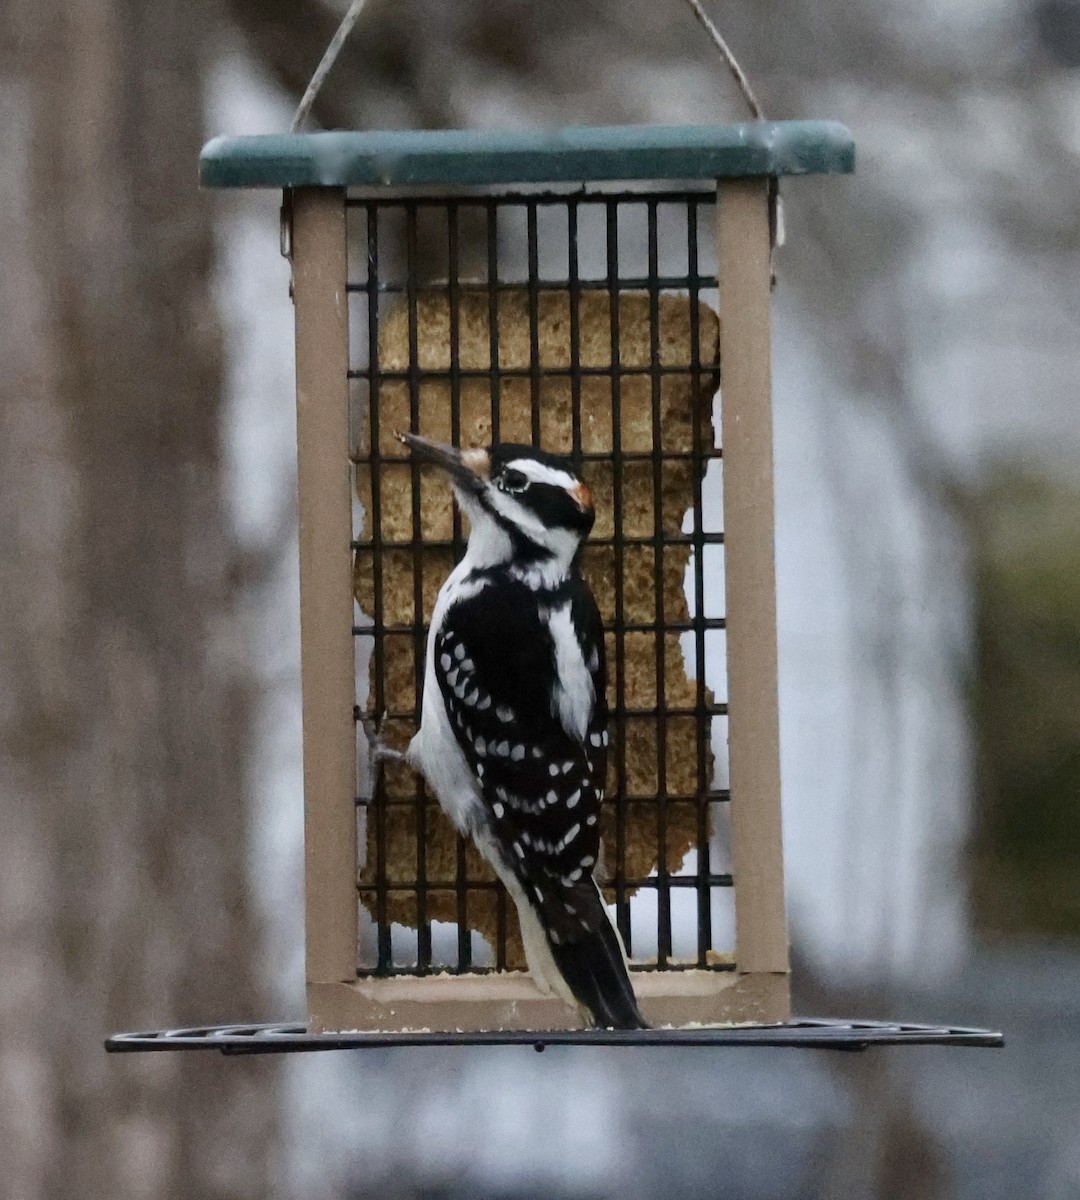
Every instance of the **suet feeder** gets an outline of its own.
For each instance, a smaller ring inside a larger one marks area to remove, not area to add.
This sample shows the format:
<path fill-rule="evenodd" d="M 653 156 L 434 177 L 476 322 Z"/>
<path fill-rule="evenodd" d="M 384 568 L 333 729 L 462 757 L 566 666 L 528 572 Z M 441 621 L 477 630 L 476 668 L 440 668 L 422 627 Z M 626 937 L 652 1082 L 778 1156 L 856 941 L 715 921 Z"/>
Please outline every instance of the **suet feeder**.
<path fill-rule="evenodd" d="M 306 884 L 307 1025 L 186 1030 L 112 1038 L 114 1050 L 210 1045 L 235 1051 L 471 1040 L 860 1045 L 883 1041 L 995 1041 L 986 1031 L 791 1019 L 781 831 L 770 374 L 773 188 L 780 177 L 853 171 L 853 141 L 837 123 L 758 121 L 710 128 L 571 128 L 555 132 L 343 132 L 215 139 L 201 155 L 205 187 L 283 189 L 282 245 L 291 262 L 295 306 Z M 398 768 L 370 771 L 367 730 L 377 721 L 388 743 L 402 748 L 417 726 L 426 632 L 436 592 L 465 543 L 444 481 L 426 477 L 393 435 L 402 428 L 460 445 L 523 441 L 572 458 L 595 494 L 598 519 L 582 562 L 606 623 L 612 762 L 602 825 L 608 897 L 628 951 L 635 990 L 653 1031 L 580 1031 L 578 1014 L 538 990 L 523 969 L 514 910 L 491 871 L 453 830 L 418 777 Z"/>

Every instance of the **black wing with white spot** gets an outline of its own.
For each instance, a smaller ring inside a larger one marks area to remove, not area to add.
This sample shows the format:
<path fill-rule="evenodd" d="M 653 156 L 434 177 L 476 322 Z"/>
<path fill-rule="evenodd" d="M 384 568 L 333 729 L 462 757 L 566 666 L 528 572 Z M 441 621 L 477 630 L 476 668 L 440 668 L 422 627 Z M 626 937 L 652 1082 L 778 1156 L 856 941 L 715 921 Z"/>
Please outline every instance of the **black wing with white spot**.
<path fill-rule="evenodd" d="M 527 586 L 509 579 L 492 581 L 478 593 L 452 606 L 436 636 L 434 651 L 437 677 L 454 734 L 480 784 L 495 839 L 510 866 L 532 893 L 547 925 L 560 937 L 572 937 L 583 914 L 576 912 L 575 895 L 591 877 L 599 849 L 599 814 L 606 771 L 607 743 L 602 633 L 590 596 L 580 580 L 564 586 L 541 601 Z M 563 685 L 556 663 L 567 658 L 566 646 L 560 655 L 551 631 L 551 612 L 570 613 L 578 643 L 579 671 L 569 682 L 576 687 L 587 685 L 587 695 L 574 700 L 588 717 L 577 730 L 568 730 L 560 717 L 559 693 Z"/>
<path fill-rule="evenodd" d="M 620 946 L 593 878 L 599 852 L 599 819 L 607 768 L 607 717 L 603 631 L 595 603 L 581 579 L 571 579 L 552 592 L 539 593 L 507 577 L 495 577 L 477 593 L 452 605 L 434 638 L 436 673 L 452 730 L 480 786 L 488 817 L 487 832 L 499 849 L 505 866 L 517 877 L 548 938 L 554 960 L 575 997 L 601 1026 L 642 1027 Z"/>

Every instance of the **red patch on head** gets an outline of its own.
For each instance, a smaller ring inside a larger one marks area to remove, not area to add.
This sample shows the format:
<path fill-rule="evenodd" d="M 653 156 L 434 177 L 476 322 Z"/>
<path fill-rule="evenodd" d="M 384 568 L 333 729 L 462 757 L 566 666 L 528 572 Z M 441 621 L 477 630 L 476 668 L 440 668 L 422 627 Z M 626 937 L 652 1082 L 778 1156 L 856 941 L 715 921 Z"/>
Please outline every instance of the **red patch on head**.
<path fill-rule="evenodd" d="M 591 491 L 583 482 L 579 482 L 569 489 L 569 493 L 583 511 L 587 511 L 592 509 L 593 503 Z"/>

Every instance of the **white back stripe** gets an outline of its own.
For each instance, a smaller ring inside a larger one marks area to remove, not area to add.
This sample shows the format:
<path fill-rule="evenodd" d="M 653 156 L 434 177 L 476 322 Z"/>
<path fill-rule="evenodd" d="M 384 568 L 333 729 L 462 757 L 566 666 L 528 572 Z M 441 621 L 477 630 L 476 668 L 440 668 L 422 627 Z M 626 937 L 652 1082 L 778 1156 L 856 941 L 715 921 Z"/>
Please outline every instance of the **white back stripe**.
<path fill-rule="evenodd" d="M 555 648 L 556 682 L 553 695 L 553 709 L 565 731 L 579 742 L 584 742 L 594 709 L 595 697 L 592 679 L 587 669 L 571 617 L 570 603 L 566 602 L 546 615 L 547 623 Z"/>

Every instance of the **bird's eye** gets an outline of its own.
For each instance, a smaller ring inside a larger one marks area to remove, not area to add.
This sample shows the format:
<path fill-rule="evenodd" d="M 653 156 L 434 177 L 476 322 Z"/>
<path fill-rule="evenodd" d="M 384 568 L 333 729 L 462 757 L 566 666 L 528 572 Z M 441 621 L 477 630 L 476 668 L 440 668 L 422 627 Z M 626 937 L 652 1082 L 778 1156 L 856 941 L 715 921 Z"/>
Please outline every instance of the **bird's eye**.
<path fill-rule="evenodd" d="M 511 469 L 504 472 L 500 478 L 499 483 L 501 490 L 513 493 L 524 491 L 528 486 L 529 481 L 527 476 L 523 472 Z"/>

